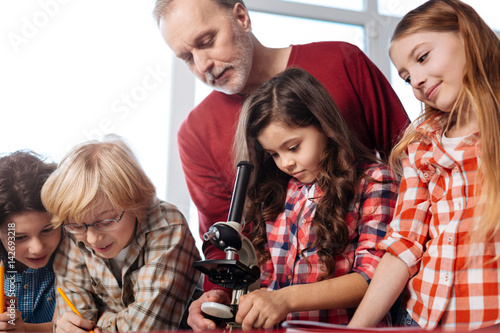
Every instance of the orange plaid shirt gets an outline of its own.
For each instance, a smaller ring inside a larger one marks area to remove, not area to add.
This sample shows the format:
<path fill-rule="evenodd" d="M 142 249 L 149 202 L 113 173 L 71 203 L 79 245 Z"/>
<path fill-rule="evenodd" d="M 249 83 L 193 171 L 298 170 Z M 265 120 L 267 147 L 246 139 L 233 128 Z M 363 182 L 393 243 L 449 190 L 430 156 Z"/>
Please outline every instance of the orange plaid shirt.
<path fill-rule="evenodd" d="M 400 187 L 398 201 L 394 218 L 389 227 L 386 237 L 378 244 L 378 248 L 383 249 L 403 260 L 408 266 L 411 277 L 405 289 L 404 304 L 408 312 L 419 325 L 426 329 L 433 329 L 438 326 L 444 329 L 472 329 L 489 326 L 500 322 L 500 279 L 499 260 L 493 260 L 500 252 L 500 237 L 496 237 L 492 242 L 473 247 L 469 243 L 469 232 L 474 226 L 475 188 L 477 181 L 480 150 L 480 142 L 477 134 L 464 137 L 455 149 L 455 156 L 462 156 L 461 160 L 456 160 L 444 150 L 441 144 L 442 131 L 437 117 L 437 122 L 426 121 L 416 129 L 422 134 L 422 140 L 408 145 L 403 161 L 404 172 Z M 474 260 L 467 266 L 467 261 L 472 253 Z"/>

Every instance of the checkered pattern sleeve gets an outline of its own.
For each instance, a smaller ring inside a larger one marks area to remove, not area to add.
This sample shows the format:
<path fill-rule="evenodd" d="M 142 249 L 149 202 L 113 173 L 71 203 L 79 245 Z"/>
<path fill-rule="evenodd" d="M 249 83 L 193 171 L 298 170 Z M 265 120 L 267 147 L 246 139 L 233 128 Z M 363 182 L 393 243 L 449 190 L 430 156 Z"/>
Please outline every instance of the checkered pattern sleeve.
<path fill-rule="evenodd" d="M 372 178 L 361 183 L 359 191 L 361 195 L 359 211 L 360 211 L 360 222 L 357 228 L 359 237 L 356 246 L 354 263 L 352 271 L 360 274 L 369 282 L 384 252 L 375 249 L 375 245 L 385 236 L 387 226 L 390 222 L 392 218 L 397 198 L 398 184 L 392 177 L 389 168 L 383 165 L 377 165 L 369 168 L 365 171 L 366 175 Z"/>
<path fill-rule="evenodd" d="M 477 204 L 476 187 L 479 183 L 480 147 L 479 135 L 475 133 L 459 138 L 450 144 L 450 138 L 444 138 L 441 127 L 437 123 L 427 122 L 416 128 L 422 135 L 421 140 L 409 144 L 402 159 L 404 171 L 394 218 L 384 239 L 377 246 L 402 259 L 408 266 L 411 276 L 405 288 L 403 304 L 409 314 L 423 329 L 433 329 L 439 327 L 445 330 L 470 330 L 500 323 L 499 303 L 500 263 L 499 254 L 500 235 L 494 235 L 490 241 L 471 245 L 470 231 L 477 227 L 477 218 L 475 210 Z"/>
<path fill-rule="evenodd" d="M 430 204 L 427 184 L 420 179 L 417 169 L 410 159 L 406 153 L 402 158 L 403 172 L 403 177 L 401 181 L 398 200 L 396 205 L 395 218 L 391 223 L 388 230 L 387 235 L 383 241 L 377 246 L 398 257 L 407 264 L 411 276 L 415 275 L 419 268 L 419 263 L 424 251 L 424 245 L 428 236 L 430 214 L 429 213 Z"/>

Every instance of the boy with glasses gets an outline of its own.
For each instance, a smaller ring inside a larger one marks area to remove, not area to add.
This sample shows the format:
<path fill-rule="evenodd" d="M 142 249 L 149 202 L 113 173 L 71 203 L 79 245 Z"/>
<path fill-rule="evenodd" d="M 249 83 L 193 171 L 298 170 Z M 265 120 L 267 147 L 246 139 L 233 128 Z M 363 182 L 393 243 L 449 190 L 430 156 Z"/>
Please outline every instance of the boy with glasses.
<path fill-rule="evenodd" d="M 114 136 L 101 142 L 93 141 L 74 148 L 63 160 L 56 171 L 47 181 L 42 190 L 42 202 L 53 215 L 53 226 L 61 226 L 70 235 L 61 245 L 55 260 L 54 267 L 57 277 L 57 286 L 63 290 L 83 317 L 76 315 L 62 299 L 58 303 L 58 317 L 55 323 L 55 331 L 93 330 L 97 333 L 104 331 L 164 331 L 177 329 L 184 309 L 196 286 L 200 274 L 192 268 L 192 263 L 200 258 L 185 219 L 175 206 L 157 199 L 155 188 L 140 166 L 134 154 L 121 138 Z"/>

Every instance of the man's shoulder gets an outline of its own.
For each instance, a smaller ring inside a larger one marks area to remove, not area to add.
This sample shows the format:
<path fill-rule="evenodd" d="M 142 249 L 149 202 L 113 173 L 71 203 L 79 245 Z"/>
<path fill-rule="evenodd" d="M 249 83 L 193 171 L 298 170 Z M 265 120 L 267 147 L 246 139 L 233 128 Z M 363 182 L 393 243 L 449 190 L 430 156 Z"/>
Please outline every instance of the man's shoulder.
<path fill-rule="evenodd" d="M 353 44 L 347 42 L 339 41 L 322 41 L 320 42 L 314 42 L 306 44 L 297 44 L 292 46 L 292 52 L 309 52 L 312 56 L 316 52 L 321 52 L 320 54 L 316 54 L 316 56 L 321 55 L 321 53 L 333 53 L 339 55 L 349 55 L 353 54 L 362 53 L 361 49 L 357 46 Z"/>
<path fill-rule="evenodd" d="M 321 81 L 325 79 L 330 81 L 332 71 L 339 75 L 358 63 L 358 59 L 364 57 L 363 52 L 356 46 L 347 42 L 331 41 L 325 42 L 316 42 L 307 44 L 293 45 L 292 52 L 289 59 L 288 66 L 295 66 L 303 68 L 315 76 Z"/>
<path fill-rule="evenodd" d="M 314 42 L 303 44 L 295 44 L 294 43 L 293 48 L 297 47 L 300 48 L 348 48 L 359 49 L 357 46 L 351 43 L 342 41 L 317 41 L 319 42 Z"/>

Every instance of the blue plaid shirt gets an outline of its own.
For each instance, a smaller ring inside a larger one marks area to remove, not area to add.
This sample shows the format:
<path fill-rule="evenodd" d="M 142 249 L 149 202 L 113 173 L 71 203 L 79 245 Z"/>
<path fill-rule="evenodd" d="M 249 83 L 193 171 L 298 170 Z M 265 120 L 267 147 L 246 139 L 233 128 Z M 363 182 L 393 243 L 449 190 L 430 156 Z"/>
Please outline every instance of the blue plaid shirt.
<path fill-rule="evenodd" d="M 17 307 L 22 314 L 22 318 L 25 323 L 44 323 L 52 321 L 56 302 L 54 285 L 55 283 L 55 276 L 53 268 L 53 264 L 54 254 L 45 267 L 37 269 L 27 268 L 23 273 L 14 273 L 5 268 L 5 281 L 4 288 L 6 295 L 10 295 L 14 296 L 18 298 Z M 15 280 L 15 293 L 13 295 L 12 290 L 9 290 L 11 280 Z"/>

